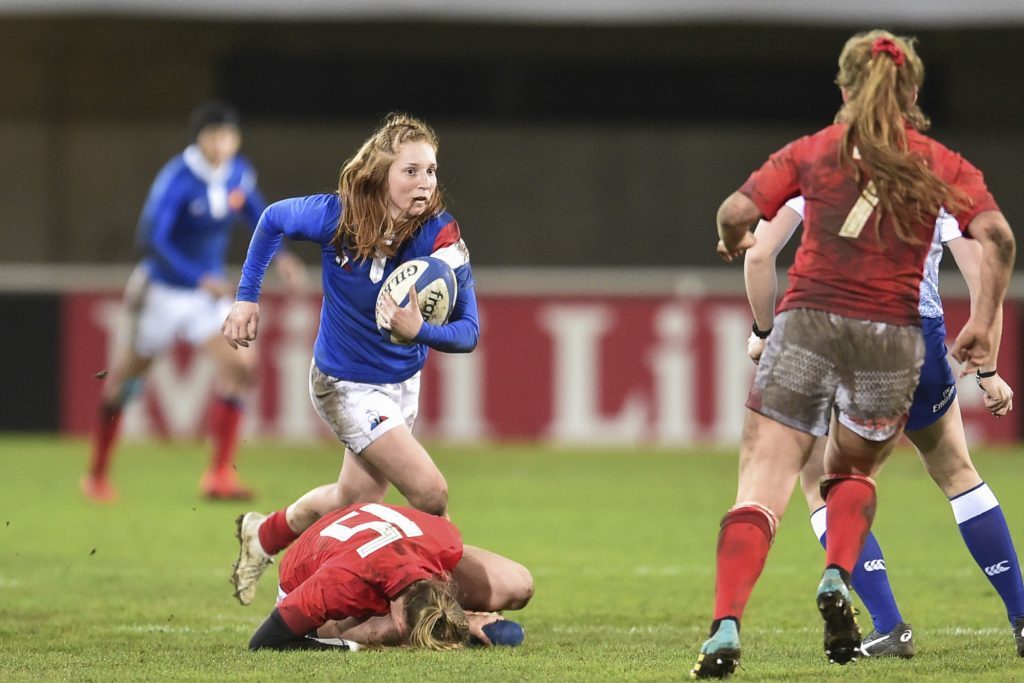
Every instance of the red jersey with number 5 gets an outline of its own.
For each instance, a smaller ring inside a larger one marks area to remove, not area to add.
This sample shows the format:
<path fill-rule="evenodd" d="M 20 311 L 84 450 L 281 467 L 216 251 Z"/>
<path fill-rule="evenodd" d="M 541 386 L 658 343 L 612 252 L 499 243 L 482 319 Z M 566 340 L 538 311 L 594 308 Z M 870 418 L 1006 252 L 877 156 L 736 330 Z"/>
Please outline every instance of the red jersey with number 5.
<path fill-rule="evenodd" d="M 920 242 L 908 245 L 897 237 L 889 216 L 883 214 L 879 229 L 875 227 L 877 199 L 871 179 L 864 173 L 858 185 L 849 170 L 840 166 L 839 151 L 846 124 L 837 124 L 794 141 L 770 156 L 769 160 L 746 181 L 739 191 L 751 199 L 766 218 L 770 220 L 787 200 L 801 194 L 806 198 L 803 233 L 793 266 L 789 269 L 789 286 L 777 311 L 804 308 L 822 310 L 850 317 L 896 324 L 919 324 L 918 302 L 925 261 L 932 241 L 936 215 L 925 215 L 912 229 Z M 938 178 L 964 192 L 969 201 L 953 213 L 965 233 L 971 221 L 980 212 L 999 209 L 986 186 L 981 172 L 958 154 L 908 126 L 906 133 L 911 152 L 921 155 Z"/>
<path fill-rule="evenodd" d="M 287 595 L 278 601 L 279 613 L 294 633 L 304 634 L 330 620 L 348 617 L 364 617 L 389 613 L 391 599 L 412 583 L 420 579 L 446 578 L 461 558 L 463 551 L 461 535 L 451 522 L 443 518 L 406 507 L 370 503 L 352 505 L 326 515 L 304 532 L 285 555 L 280 567 L 280 589 Z"/>

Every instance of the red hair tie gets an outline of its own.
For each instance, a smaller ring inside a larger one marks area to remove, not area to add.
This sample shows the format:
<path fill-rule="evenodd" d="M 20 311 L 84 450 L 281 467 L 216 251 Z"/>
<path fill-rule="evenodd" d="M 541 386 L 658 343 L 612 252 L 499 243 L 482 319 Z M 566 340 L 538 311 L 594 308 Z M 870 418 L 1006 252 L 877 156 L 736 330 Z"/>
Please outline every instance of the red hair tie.
<path fill-rule="evenodd" d="M 873 41 L 871 49 L 872 58 L 883 52 L 889 54 L 896 66 L 899 67 L 904 64 L 906 57 L 903 51 L 892 39 L 884 37 L 879 37 Z"/>

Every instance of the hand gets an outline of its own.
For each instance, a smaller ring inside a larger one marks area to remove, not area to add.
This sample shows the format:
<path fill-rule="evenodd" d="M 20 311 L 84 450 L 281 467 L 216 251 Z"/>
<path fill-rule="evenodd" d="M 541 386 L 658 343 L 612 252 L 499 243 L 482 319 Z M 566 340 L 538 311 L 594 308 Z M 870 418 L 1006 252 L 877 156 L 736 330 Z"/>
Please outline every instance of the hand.
<path fill-rule="evenodd" d="M 978 379 L 978 384 L 984 393 L 984 405 L 995 417 L 1000 417 L 1012 411 L 1012 403 L 1013 391 L 1010 387 L 997 373 L 995 376 Z"/>
<path fill-rule="evenodd" d="M 491 646 L 492 643 L 483 631 L 483 627 L 491 623 L 504 620 L 503 616 L 494 612 L 483 612 L 465 611 L 469 625 L 469 630 L 471 635 L 476 637 L 486 645 Z"/>
<path fill-rule="evenodd" d="M 390 331 L 394 337 L 405 341 L 412 341 L 419 332 L 423 324 L 423 319 L 419 307 L 415 286 L 411 286 L 409 292 L 409 301 L 405 307 L 399 307 L 390 296 L 381 296 L 381 306 L 379 314 L 380 322 L 382 328 Z"/>
<path fill-rule="evenodd" d="M 720 239 L 717 245 L 716 250 L 719 255 L 725 262 L 729 263 L 743 254 L 755 245 L 757 241 L 755 235 L 751 232 L 746 232 L 736 246 L 730 250 L 724 242 Z"/>
<path fill-rule="evenodd" d="M 759 362 L 767 343 L 767 339 L 763 339 L 751 332 L 751 333 L 747 341 L 747 352 L 748 356 L 755 364 L 759 364 Z"/>
<path fill-rule="evenodd" d="M 279 251 L 274 258 L 277 273 L 283 282 L 287 292 L 292 295 L 297 295 L 306 291 L 308 282 L 306 265 L 298 256 L 288 251 Z"/>
<path fill-rule="evenodd" d="M 256 339 L 258 329 L 259 307 L 257 303 L 244 301 L 235 301 L 221 328 L 222 334 L 232 348 L 249 347 L 250 343 Z"/>
<path fill-rule="evenodd" d="M 221 277 L 216 275 L 204 275 L 199 282 L 199 289 L 205 291 L 216 298 L 229 297 L 233 296 L 233 287 L 228 281 Z"/>
<path fill-rule="evenodd" d="M 954 359 L 963 364 L 959 374 L 961 378 L 974 373 L 985 367 L 996 367 L 993 351 L 996 347 L 992 329 L 974 322 L 973 316 L 968 321 L 957 336 L 950 351 Z"/>

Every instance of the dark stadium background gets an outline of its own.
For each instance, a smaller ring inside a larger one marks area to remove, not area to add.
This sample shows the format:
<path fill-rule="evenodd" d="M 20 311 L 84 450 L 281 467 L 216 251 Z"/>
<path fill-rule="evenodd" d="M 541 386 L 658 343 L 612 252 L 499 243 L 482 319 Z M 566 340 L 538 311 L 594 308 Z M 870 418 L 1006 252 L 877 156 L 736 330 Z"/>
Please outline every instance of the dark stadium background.
<path fill-rule="evenodd" d="M 718 204 L 771 151 L 796 135 L 829 123 L 840 101 L 832 81 L 837 53 L 850 32 L 879 25 L 918 36 L 929 73 L 920 99 L 935 123 L 934 133 L 980 166 L 1013 226 L 1024 222 L 1019 166 L 1024 153 L 1024 27 L 1021 16 L 969 21 L 875 21 L 707 17 L 638 21 L 546 21 L 445 19 L 443 10 L 426 20 L 390 18 L 181 18 L 167 12 L 110 12 L 100 4 L 71 2 L 55 13 L 11 8 L 0 16 L 0 205 L 4 214 L 0 242 L 0 316 L 11 322 L 0 343 L 9 384 L 0 429 L 34 431 L 56 429 L 61 378 L 55 339 L 60 333 L 60 293 L 86 286 L 77 281 L 52 292 L 20 282 L 25 264 L 65 267 L 129 264 L 136 256 L 131 238 L 141 202 L 157 168 L 185 144 L 184 120 L 193 104 L 213 96 L 228 99 L 243 110 L 246 154 L 256 162 L 267 199 L 333 190 L 340 165 L 386 112 L 403 109 L 428 119 L 441 133 L 441 171 L 452 209 L 469 235 L 476 269 L 521 267 L 671 269 L 715 268 L 713 217 Z M 246 244 L 237 239 L 231 261 L 241 262 Z M 299 246 L 299 253 L 315 265 L 316 253 Z"/>

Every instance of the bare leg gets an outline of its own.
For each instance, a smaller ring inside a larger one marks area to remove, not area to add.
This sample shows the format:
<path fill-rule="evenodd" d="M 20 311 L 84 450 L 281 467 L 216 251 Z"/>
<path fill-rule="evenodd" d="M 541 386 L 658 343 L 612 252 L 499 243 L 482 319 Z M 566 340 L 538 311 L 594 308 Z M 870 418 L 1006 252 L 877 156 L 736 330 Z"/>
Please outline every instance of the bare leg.
<path fill-rule="evenodd" d="M 453 575 L 459 589 L 459 603 L 468 611 L 490 612 L 504 610 L 516 610 L 524 608 L 533 595 L 533 578 L 529 571 L 522 565 L 498 554 L 470 545 L 465 545 L 462 559 L 455 568 Z"/>
<path fill-rule="evenodd" d="M 947 498 L 952 498 L 982 483 L 982 479 L 973 464 L 968 451 L 958 400 L 954 399 L 946 413 L 933 424 L 923 429 L 907 432 L 907 436 L 916 447 L 920 458 L 925 468 Z"/>
<path fill-rule="evenodd" d="M 752 411 L 748 411 L 741 448 L 736 503 L 740 504 L 753 502 L 766 507 L 779 519 L 783 516 L 798 475 L 807 462 L 814 447 L 815 436 L 791 428 Z"/>
<path fill-rule="evenodd" d="M 346 448 L 342 468 L 337 482 L 318 487 L 308 492 L 287 508 L 286 516 L 289 528 L 296 533 L 301 533 L 325 514 L 357 502 L 382 502 L 390 482 L 371 464 Z"/>

